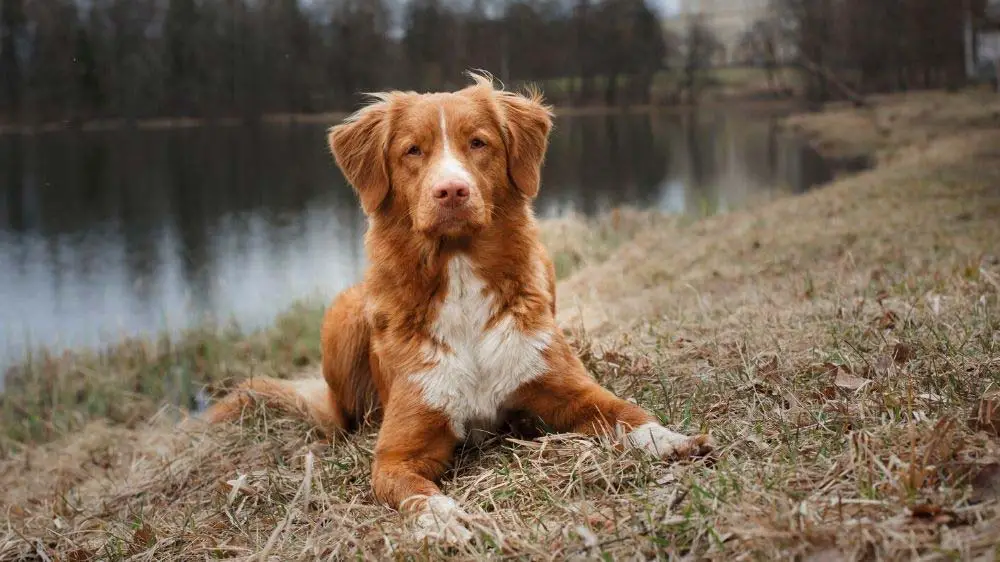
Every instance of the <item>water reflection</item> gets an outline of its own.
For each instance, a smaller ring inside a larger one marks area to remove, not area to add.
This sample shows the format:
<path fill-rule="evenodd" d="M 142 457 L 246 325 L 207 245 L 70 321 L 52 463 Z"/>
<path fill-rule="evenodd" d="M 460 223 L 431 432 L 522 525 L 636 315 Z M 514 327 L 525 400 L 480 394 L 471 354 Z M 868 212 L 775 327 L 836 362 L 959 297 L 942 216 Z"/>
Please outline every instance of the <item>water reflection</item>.
<path fill-rule="evenodd" d="M 206 319 L 235 320 L 248 327 L 264 325 L 293 301 L 313 295 L 326 297 L 357 280 L 364 265 L 362 241 L 364 221 L 354 197 L 328 155 L 322 126 L 199 129 L 0 137 L 0 355 L 0 366 L 23 355 L 28 347 L 95 345 L 126 335 L 175 330 Z M 653 116 L 638 114 L 560 118 L 556 124 L 537 207 L 540 216 L 556 216 L 572 211 L 593 215 L 624 203 L 680 213 L 702 213 L 735 208 L 750 199 L 801 190 L 829 178 L 820 159 L 794 141 L 779 136 L 772 122 L 721 113 Z"/>

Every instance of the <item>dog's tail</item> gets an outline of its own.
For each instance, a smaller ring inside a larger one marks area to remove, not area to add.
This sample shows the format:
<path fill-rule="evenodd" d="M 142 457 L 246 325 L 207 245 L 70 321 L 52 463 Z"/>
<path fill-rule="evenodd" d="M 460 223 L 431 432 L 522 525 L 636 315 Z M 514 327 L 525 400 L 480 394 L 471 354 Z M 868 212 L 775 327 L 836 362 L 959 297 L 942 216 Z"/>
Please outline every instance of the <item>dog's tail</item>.
<path fill-rule="evenodd" d="M 264 377 L 255 377 L 243 381 L 230 393 L 207 408 L 201 417 L 207 423 L 217 423 L 237 420 L 242 416 L 244 411 L 260 403 L 289 413 L 312 423 L 329 436 L 339 432 L 346 427 L 344 416 L 332 391 L 325 380 L 321 378 L 310 378 L 294 380 L 287 380 Z"/>

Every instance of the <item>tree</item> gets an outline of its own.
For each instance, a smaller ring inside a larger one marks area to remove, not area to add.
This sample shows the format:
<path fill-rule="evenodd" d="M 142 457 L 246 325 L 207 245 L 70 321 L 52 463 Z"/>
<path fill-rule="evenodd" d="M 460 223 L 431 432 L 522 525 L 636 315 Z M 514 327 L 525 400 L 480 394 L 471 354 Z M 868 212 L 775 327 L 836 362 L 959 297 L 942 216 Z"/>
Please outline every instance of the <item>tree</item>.
<path fill-rule="evenodd" d="M 739 43 L 741 58 L 746 62 L 763 67 L 766 73 L 769 88 L 773 91 L 785 90 L 785 86 L 777 72 L 779 65 L 779 47 L 780 35 L 777 22 L 771 18 L 756 20 L 742 36 Z"/>
<path fill-rule="evenodd" d="M 696 103 L 701 93 L 704 71 L 712 66 L 714 58 L 722 51 L 722 45 L 711 29 L 705 22 L 701 15 L 691 17 L 687 25 L 683 48 L 684 54 L 682 90 L 687 94 L 688 100 L 692 103 Z"/>
<path fill-rule="evenodd" d="M 85 117 L 99 114 L 103 109 L 105 101 L 105 96 L 99 73 L 94 45 L 84 22 L 80 22 L 76 28 L 74 42 L 74 60 L 76 64 L 76 90 L 78 117 Z"/>
<path fill-rule="evenodd" d="M 28 15 L 33 25 L 30 41 L 26 43 L 28 54 L 24 75 L 25 82 L 22 94 L 27 108 L 34 115 L 51 118 L 66 117 L 55 113 L 77 108 L 79 98 L 79 82 L 76 78 L 78 62 L 65 54 L 76 52 L 77 34 L 81 27 L 76 6 L 71 0 L 36 0 L 28 4 Z"/>
<path fill-rule="evenodd" d="M 414 88 L 427 89 L 442 83 L 445 79 L 445 66 L 451 56 L 448 40 L 448 32 L 454 28 L 449 13 L 440 0 L 412 0 L 407 5 L 404 21 L 405 35 L 402 42 L 405 63 L 409 71 L 409 82 Z"/>
<path fill-rule="evenodd" d="M 722 48 L 705 22 L 693 18 L 682 38 L 667 34 L 646 0 L 169 0 L 0 0 L 0 119 L 29 121 L 65 119 L 190 115 L 258 117 L 266 113 L 353 109 L 361 92 L 384 88 L 444 89 L 463 85 L 462 71 L 473 67 L 496 73 L 509 87 L 525 81 L 542 82 L 549 100 L 558 104 L 624 104 L 649 102 L 658 70 L 671 63 L 681 70 L 679 91 L 695 101 L 704 85 L 705 71 Z M 805 71 L 807 95 L 818 100 L 837 96 L 861 101 L 865 93 L 915 88 L 950 87 L 961 83 L 965 73 L 963 23 L 983 20 L 984 0 L 771 0 L 773 17 L 756 23 L 744 36 L 743 54 L 766 68 L 772 87 L 780 87 L 776 67 L 783 51 L 795 51 L 792 61 Z"/>
<path fill-rule="evenodd" d="M 340 104 L 350 104 L 353 97 L 362 91 L 370 91 L 382 86 L 386 69 L 390 64 L 390 50 L 385 40 L 389 25 L 389 13 L 384 3 L 377 0 L 345 0 L 336 7 L 327 26 L 329 42 L 328 68 L 330 82 L 337 85 L 334 101 Z"/>
<path fill-rule="evenodd" d="M 307 92 L 308 77 L 312 72 L 312 28 L 298 0 L 263 0 L 255 32 L 255 37 L 264 38 L 260 72 L 267 80 L 261 85 L 266 93 L 265 106 L 268 111 L 285 111 L 296 112 L 309 110 Z"/>
<path fill-rule="evenodd" d="M 982 6 L 980 0 L 945 2 L 937 0 L 772 0 L 772 10 L 777 14 L 781 35 L 795 46 L 797 64 L 806 71 L 807 82 L 806 93 L 811 99 L 826 100 L 835 95 L 863 104 L 863 94 L 873 92 L 955 86 L 964 79 L 963 36 L 965 21 Z"/>
<path fill-rule="evenodd" d="M 599 7 L 595 20 L 601 23 L 596 28 L 597 43 L 600 47 L 599 68 L 605 78 L 605 91 L 604 102 L 608 105 L 614 105 L 619 91 L 619 80 L 621 76 L 630 77 L 636 101 L 647 102 L 655 73 L 661 68 L 666 52 L 666 44 L 661 26 L 657 17 L 643 0 L 609 0 Z"/>
<path fill-rule="evenodd" d="M 0 4 L 0 112 L 16 113 L 20 110 L 23 85 L 21 62 L 25 31 L 27 20 L 24 11 L 23 0 L 3 0 Z"/>
<path fill-rule="evenodd" d="M 202 18 L 195 0 L 169 0 L 164 27 L 165 49 L 165 79 L 169 84 L 167 99 L 167 106 L 172 113 L 191 114 L 201 104 L 200 93 L 206 74 L 202 67 L 204 44 L 200 41 Z"/>

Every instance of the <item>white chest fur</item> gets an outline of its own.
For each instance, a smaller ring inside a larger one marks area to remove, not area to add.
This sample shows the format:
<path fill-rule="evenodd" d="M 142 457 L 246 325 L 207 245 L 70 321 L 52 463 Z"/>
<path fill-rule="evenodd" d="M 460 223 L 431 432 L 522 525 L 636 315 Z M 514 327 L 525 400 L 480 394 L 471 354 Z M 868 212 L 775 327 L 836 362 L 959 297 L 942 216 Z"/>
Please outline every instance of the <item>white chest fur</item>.
<path fill-rule="evenodd" d="M 434 325 L 434 335 L 447 347 L 429 343 L 424 350 L 427 361 L 435 366 L 411 376 L 422 388 L 423 397 L 429 405 L 444 412 L 458 437 L 465 438 L 473 427 L 494 425 L 503 404 L 519 386 L 542 374 L 546 367 L 543 353 L 551 342 L 552 332 L 526 334 L 518 330 L 511 316 L 505 316 L 487 330 L 487 324 L 493 313 L 493 298 L 486 290 L 486 285 L 475 273 L 467 259 L 455 256 L 450 262 L 447 293 Z"/>

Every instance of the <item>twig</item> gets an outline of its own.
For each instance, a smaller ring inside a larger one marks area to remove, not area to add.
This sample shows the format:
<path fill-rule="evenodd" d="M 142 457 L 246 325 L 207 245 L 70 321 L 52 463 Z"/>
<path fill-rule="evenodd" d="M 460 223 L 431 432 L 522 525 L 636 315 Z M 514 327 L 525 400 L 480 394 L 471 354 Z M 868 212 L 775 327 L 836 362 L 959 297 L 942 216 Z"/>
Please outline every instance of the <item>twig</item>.
<path fill-rule="evenodd" d="M 304 496 L 304 505 L 308 508 L 310 497 L 314 456 L 311 450 L 306 455 L 303 481 L 292 500 L 289 504 L 289 508 L 284 519 L 275 527 L 263 549 L 258 554 L 257 559 L 263 562 L 267 559 L 276 542 L 278 537 L 291 520 L 295 512 L 294 507 L 300 496 Z"/>
<path fill-rule="evenodd" d="M 868 107 L 868 102 L 864 98 L 841 81 L 827 68 L 817 64 L 803 56 L 800 56 L 802 66 L 811 72 L 821 76 L 830 82 L 848 98 L 853 103 L 855 107 Z"/>

